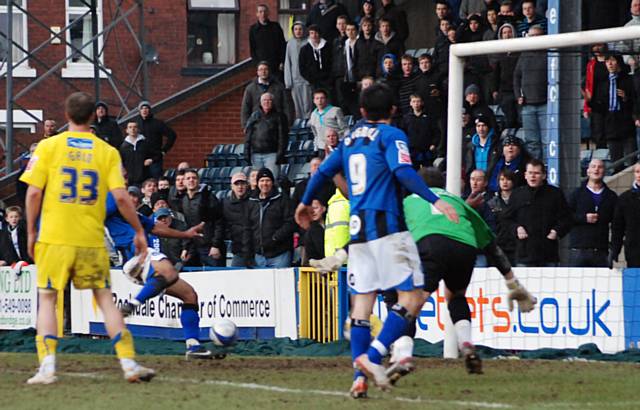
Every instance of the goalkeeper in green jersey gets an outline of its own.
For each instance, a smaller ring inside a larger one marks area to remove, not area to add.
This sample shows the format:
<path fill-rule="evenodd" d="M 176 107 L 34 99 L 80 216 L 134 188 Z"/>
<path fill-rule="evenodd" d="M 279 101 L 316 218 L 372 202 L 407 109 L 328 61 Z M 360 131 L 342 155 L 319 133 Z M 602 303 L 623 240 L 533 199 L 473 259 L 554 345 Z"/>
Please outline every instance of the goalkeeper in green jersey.
<path fill-rule="evenodd" d="M 478 213 L 460 198 L 444 190 L 444 178 L 441 172 L 435 168 L 422 168 L 418 173 L 438 196 L 452 206 L 461 218 L 458 224 L 452 223 L 440 212 L 418 196 L 412 195 L 405 198 L 403 204 L 406 224 L 418 248 L 425 278 L 424 282 L 425 300 L 438 289 L 440 280 L 444 280 L 446 287 L 445 296 L 458 341 L 458 347 L 465 359 L 465 364 L 469 373 L 482 373 L 482 364 L 471 341 L 471 315 L 465 294 L 473 272 L 476 257 L 479 251 L 485 254 L 491 266 L 495 266 L 504 276 L 509 293 L 508 297 L 509 309 L 513 309 L 513 300 L 517 301 L 520 312 L 532 311 L 537 301 L 515 278 L 508 259 L 495 242 L 495 238 L 489 227 Z M 387 374 L 392 383 L 412 371 L 414 367 L 412 358 L 413 340 L 416 330 L 415 321 L 406 328 L 405 336 L 395 342 Z M 346 259 L 346 252 L 341 250 L 333 256 L 320 260 L 311 260 L 311 265 L 321 271 L 330 271 L 338 269 Z M 384 293 L 385 304 L 389 307 L 397 303 L 397 293 L 391 291 Z"/>
<path fill-rule="evenodd" d="M 504 275 L 509 292 L 508 299 L 510 311 L 516 299 L 521 312 L 530 312 L 538 301 L 515 279 L 508 258 L 496 244 L 494 235 L 489 227 L 479 214 L 459 197 L 444 190 L 444 178 L 440 171 L 435 168 L 422 168 L 419 173 L 438 196 L 453 207 L 460 217 L 460 223 L 454 224 L 427 202 L 414 195 L 407 196 L 403 202 L 406 224 L 414 240 L 417 244 L 425 277 L 424 291 L 426 299 L 438 289 L 440 280 L 444 280 L 446 286 L 445 296 L 458 341 L 458 347 L 465 360 L 468 373 L 482 373 L 482 364 L 471 341 L 471 314 L 465 295 L 472 276 L 476 257 L 479 251 L 485 254 L 491 266 L 495 266 Z M 411 370 L 412 342 L 411 345 L 397 346 L 405 351 L 394 351 L 393 363 L 388 371 L 390 379 L 395 380 Z M 386 304 L 393 303 L 394 294 L 385 294 Z M 413 337 L 415 333 L 415 325 L 407 330 L 407 335 Z"/>

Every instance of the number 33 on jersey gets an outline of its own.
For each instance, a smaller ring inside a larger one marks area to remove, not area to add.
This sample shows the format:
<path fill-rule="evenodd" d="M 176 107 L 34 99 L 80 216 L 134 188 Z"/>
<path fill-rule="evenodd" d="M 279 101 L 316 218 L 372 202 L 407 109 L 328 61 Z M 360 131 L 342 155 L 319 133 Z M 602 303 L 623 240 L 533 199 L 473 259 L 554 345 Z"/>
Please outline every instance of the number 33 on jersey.
<path fill-rule="evenodd" d="M 107 191 L 124 187 L 119 154 L 116 150 L 92 134 L 79 132 L 66 132 L 44 140 L 39 143 L 21 179 L 28 184 L 44 190 L 38 242 L 85 247 L 99 247 L 104 245 L 103 228 L 106 211 L 105 207 Z"/>

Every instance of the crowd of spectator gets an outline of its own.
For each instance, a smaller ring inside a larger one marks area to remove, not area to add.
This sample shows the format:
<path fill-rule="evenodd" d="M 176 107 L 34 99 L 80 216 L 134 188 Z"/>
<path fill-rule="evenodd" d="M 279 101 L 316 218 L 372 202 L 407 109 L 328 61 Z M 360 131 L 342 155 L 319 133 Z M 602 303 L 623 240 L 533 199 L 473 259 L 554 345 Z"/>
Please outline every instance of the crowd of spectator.
<path fill-rule="evenodd" d="M 179 266 L 285 267 L 330 255 L 348 242 L 349 202 L 333 184 L 327 185 L 313 202 L 313 222 L 307 232 L 296 226 L 292 215 L 309 179 L 292 186 L 280 172 L 286 160 L 289 129 L 296 119 L 303 119 L 313 134 L 314 157 L 310 162 L 310 175 L 350 131 L 348 116 L 359 121 L 358 97 L 361 90 L 378 81 L 387 84 L 395 94 L 397 110 L 392 122 L 408 135 L 410 153 L 414 167 L 443 166 L 446 149 L 446 121 L 449 48 L 451 44 L 546 34 L 546 1 L 472 0 L 454 1 L 434 0 L 436 38 L 431 52 L 418 55 L 404 54 L 410 31 L 406 14 L 391 0 L 382 0 L 378 10 L 373 0 L 363 0 L 357 16 L 349 16 L 344 6 L 334 0 L 319 0 L 310 10 L 305 22 L 294 21 L 288 43 L 278 22 L 270 21 L 268 5 L 257 5 L 257 21 L 249 30 L 250 53 L 256 64 L 256 77 L 245 88 L 239 117 L 245 137 L 242 155 L 250 170 L 230 175 L 229 194 L 221 197 L 202 181 L 199 171 L 182 162 L 171 179 L 163 176 L 163 158 L 177 140 L 174 130 L 151 114 L 151 104 L 143 100 L 139 106 L 140 117 L 119 127 L 103 102 L 97 102 L 94 133 L 120 151 L 129 184 L 129 193 L 140 213 L 181 231 L 204 222 L 203 237 L 192 241 L 157 239 L 152 243 Z M 463 160 L 464 198 L 488 223 L 508 258 L 517 266 L 558 266 L 560 239 L 569 234 L 570 266 L 612 266 L 624 246 L 628 266 L 639 266 L 640 164 L 636 164 L 634 186 L 619 197 L 604 184 L 605 166 L 598 158 L 589 162 L 586 181 L 569 196 L 546 181 L 547 52 L 523 52 L 469 58 L 466 62 L 463 115 Z M 632 43 L 594 45 L 587 65 L 583 88 L 585 117 L 591 120 L 592 139 L 598 148 L 608 148 L 614 161 L 635 150 L 636 128 L 640 130 L 640 73 L 637 69 L 637 47 Z M 8 207 L 0 236 L 0 264 L 28 258 L 24 250 L 24 231 L 21 208 Z M 640 0 L 632 0 L 630 24 L 640 24 Z M 46 120 L 45 137 L 55 134 L 56 121 Z M 604 1 L 587 8 L 593 14 L 597 5 L 606 8 Z M 522 139 L 512 131 L 522 127 Z M 486 261 L 478 257 L 478 266 L 486 266 Z"/>

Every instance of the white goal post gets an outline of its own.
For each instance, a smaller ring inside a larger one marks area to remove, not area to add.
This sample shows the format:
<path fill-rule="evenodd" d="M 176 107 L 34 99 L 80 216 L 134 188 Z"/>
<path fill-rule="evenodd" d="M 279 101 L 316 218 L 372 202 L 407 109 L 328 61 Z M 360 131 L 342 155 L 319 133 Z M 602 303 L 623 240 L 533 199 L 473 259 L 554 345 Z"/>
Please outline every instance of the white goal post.
<path fill-rule="evenodd" d="M 455 44 L 450 47 L 449 69 L 448 105 L 447 151 L 446 161 L 446 187 L 448 191 L 456 195 L 461 195 L 462 135 L 462 119 L 464 70 L 464 57 L 527 51 L 545 50 L 584 46 L 596 43 L 605 43 L 629 40 L 640 39 L 640 26 L 632 26 L 579 32 L 575 32 L 513 39 L 474 42 L 461 44 Z M 458 358 L 457 338 L 450 318 L 447 313 L 443 318 L 445 331 L 443 354 L 445 358 Z"/>
<path fill-rule="evenodd" d="M 640 26 L 625 27 L 559 34 L 501 40 L 483 41 L 460 44 L 455 44 L 450 47 L 448 101 L 447 158 L 446 188 L 450 192 L 457 195 L 461 195 L 462 116 L 463 98 L 463 70 L 465 57 L 513 52 L 532 51 L 582 46 L 605 42 L 614 42 L 627 40 L 640 39 Z"/>

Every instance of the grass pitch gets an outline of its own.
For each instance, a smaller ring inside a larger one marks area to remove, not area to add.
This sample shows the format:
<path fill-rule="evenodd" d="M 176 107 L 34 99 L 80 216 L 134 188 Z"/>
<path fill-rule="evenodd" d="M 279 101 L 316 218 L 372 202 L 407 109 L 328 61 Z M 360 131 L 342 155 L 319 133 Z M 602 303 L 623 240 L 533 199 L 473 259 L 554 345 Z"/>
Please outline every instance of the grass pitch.
<path fill-rule="evenodd" d="M 124 381 L 115 358 L 111 356 L 62 354 L 58 356 L 58 383 L 47 386 L 27 386 L 24 381 L 32 375 L 36 366 L 36 354 L 0 353 L 0 409 L 98 409 L 119 410 L 148 409 L 251 408 L 270 409 L 297 408 L 330 410 L 359 408 L 376 409 L 423 409 L 427 408 L 450 409 L 583 409 L 631 409 L 640 407 L 640 364 L 620 363 L 507 360 L 488 360 L 484 362 L 485 374 L 481 376 L 466 375 L 461 362 L 436 359 L 417 359 L 418 370 L 398 383 L 393 392 L 385 394 L 370 387 L 370 399 L 354 401 L 346 396 L 351 383 L 350 360 L 346 358 L 287 358 L 229 357 L 225 360 L 189 361 L 173 356 L 141 356 L 140 363 L 157 369 L 158 377 L 148 384 L 131 385 Z"/>

